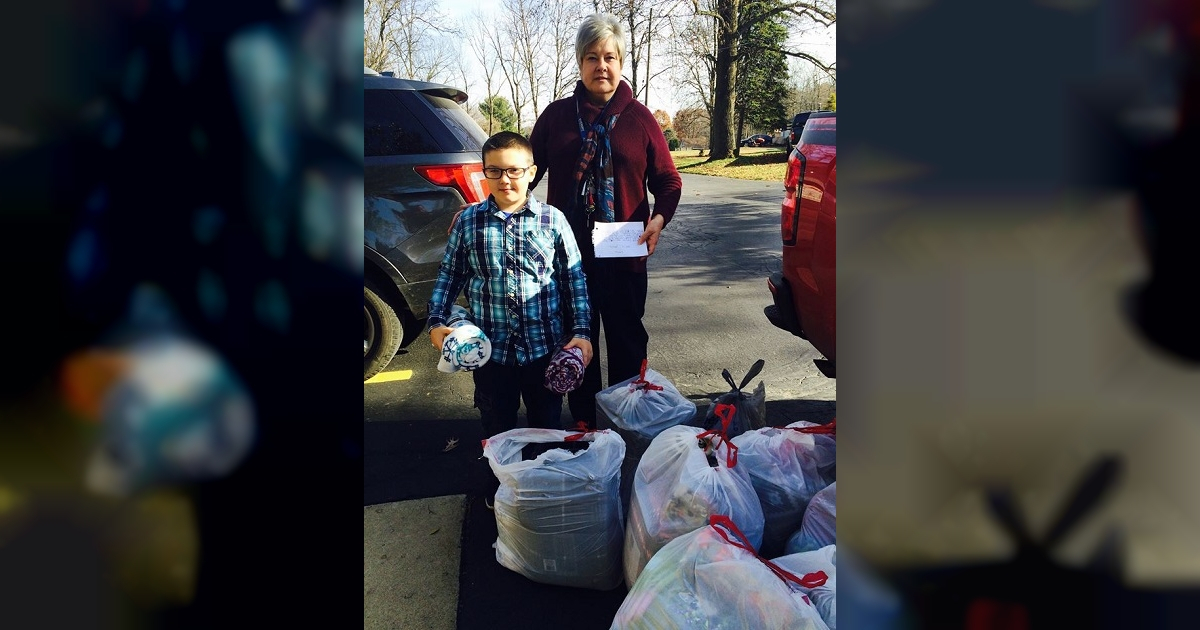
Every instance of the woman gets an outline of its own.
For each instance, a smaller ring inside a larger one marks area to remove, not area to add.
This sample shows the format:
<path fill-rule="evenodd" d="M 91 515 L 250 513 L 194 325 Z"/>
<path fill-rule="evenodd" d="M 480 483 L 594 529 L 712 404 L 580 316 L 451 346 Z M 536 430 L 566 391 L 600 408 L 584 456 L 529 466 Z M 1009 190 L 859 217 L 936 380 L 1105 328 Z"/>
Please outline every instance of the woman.
<path fill-rule="evenodd" d="M 617 18 L 606 13 L 587 17 L 578 29 L 575 48 L 581 76 L 572 95 L 549 104 L 539 117 L 530 135 L 538 171 L 530 189 L 534 189 L 545 174 L 548 183 L 544 201 L 566 213 L 580 248 L 592 307 L 592 339 L 597 339 L 603 324 L 610 386 L 637 375 L 647 355 L 648 334 L 642 322 L 647 294 L 646 258 L 655 251 L 662 229 L 671 221 L 681 196 L 681 182 L 662 132 L 651 112 L 634 98 L 630 86 L 620 79 L 625 50 L 625 31 Z M 641 222 L 645 226 L 637 244 L 646 244 L 648 255 L 640 258 L 596 258 L 590 232 L 595 222 Z M 583 383 L 567 396 L 572 418 L 595 428 L 595 394 L 602 389 L 599 360 L 588 363 Z M 647 191 L 655 198 L 652 211 Z"/>

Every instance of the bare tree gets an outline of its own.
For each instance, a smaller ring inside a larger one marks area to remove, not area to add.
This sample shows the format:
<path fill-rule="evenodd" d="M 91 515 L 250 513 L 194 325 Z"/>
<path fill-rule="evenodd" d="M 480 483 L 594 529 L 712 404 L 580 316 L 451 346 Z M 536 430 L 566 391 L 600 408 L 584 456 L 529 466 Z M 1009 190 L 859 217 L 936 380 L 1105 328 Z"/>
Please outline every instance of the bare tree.
<path fill-rule="evenodd" d="M 610 13 L 624 23 L 627 37 L 625 57 L 622 61 L 627 72 L 624 76 L 630 83 L 634 97 L 645 100 L 646 96 L 646 80 L 640 71 L 645 62 L 652 35 L 651 20 L 653 5 L 641 0 L 593 0 L 593 5 L 597 12 Z"/>
<path fill-rule="evenodd" d="M 639 52 L 639 60 L 633 63 L 640 65 L 644 59 L 644 66 L 641 97 L 644 103 L 648 103 L 651 83 L 661 76 L 668 76 L 674 72 L 675 66 L 669 45 L 672 40 L 675 29 L 674 23 L 689 5 L 685 0 L 660 0 L 657 4 L 646 7 L 646 16 L 645 29 L 646 34 L 644 55 Z M 651 51 L 658 51 L 658 56 L 654 57 Z M 668 47 L 664 49 L 664 42 Z"/>
<path fill-rule="evenodd" d="M 792 76 L 796 77 L 791 81 L 791 93 L 788 104 L 788 111 L 792 112 L 809 111 L 821 109 L 829 99 L 830 95 L 836 88 L 836 82 L 820 69 L 805 62 L 801 62 L 794 59 L 794 68 Z"/>
<path fill-rule="evenodd" d="M 525 84 L 524 89 L 529 98 L 534 117 L 540 111 L 539 102 L 542 91 L 544 65 L 542 57 L 549 30 L 549 8 L 545 0 L 502 0 L 501 8 L 507 16 L 501 27 L 507 31 L 507 36 L 514 53 L 514 75 Z M 518 125 L 523 130 L 521 111 L 517 109 Z"/>
<path fill-rule="evenodd" d="M 707 110 L 697 107 L 680 109 L 675 115 L 673 125 L 678 136 L 686 145 L 703 148 L 709 143 L 707 135 L 710 129 L 710 120 Z"/>
<path fill-rule="evenodd" d="M 551 101 L 562 98 L 570 94 L 579 77 L 577 60 L 575 52 L 575 39 L 579 25 L 584 15 L 584 4 L 579 0 L 551 0 L 549 11 L 549 54 L 554 63 L 549 85 Z"/>
<path fill-rule="evenodd" d="M 714 160 L 729 156 L 734 144 L 732 118 L 739 59 L 748 53 L 749 33 L 761 19 L 785 20 L 792 32 L 825 28 L 836 23 L 836 0 L 503 0 L 490 11 L 477 11 L 469 26 L 452 24 L 438 8 L 442 0 L 364 0 L 364 64 L 379 70 L 395 69 L 400 76 L 459 84 L 482 79 L 487 97 L 505 93 L 517 115 L 518 125 L 525 129 L 548 102 L 568 95 L 578 76 L 573 44 L 580 19 L 585 12 L 607 12 L 619 17 L 627 31 L 624 74 L 638 99 L 648 103 L 652 83 L 659 90 L 659 78 L 669 74 L 677 91 L 673 98 L 680 106 L 704 108 L 712 124 L 709 134 Z M 835 83 L 835 66 L 793 44 L 780 52 L 805 63 Z M 753 21 L 738 17 L 742 6 L 751 2 L 767 10 L 755 12 Z M 813 90 L 803 91 L 812 101 L 827 95 L 818 74 Z M 470 42 L 471 56 L 461 50 L 464 39 Z M 470 64 L 483 70 L 468 74 L 464 64 Z"/>
<path fill-rule="evenodd" d="M 490 22 L 493 27 L 485 31 L 487 39 L 486 46 L 489 53 L 494 59 L 500 71 L 501 87 L 507 89 L 510 102 L 516 113 L 518 128 L 524 129 L 523 114 L 531 97 L 529 93 L 529 85 L 526 80 L 526 69 L 522 64 L 521 57 L 514 43 L 515 36 L 511 21 L 503 21 L 498 25 L 494 20 Z"/>
<path fill-rule="evenodd" d="M 445 82 L 452 81 L 455 73 L 455 60 L 458 54 L 452 41 L 457 32 L 448 17 L 440 11 L 438 0 L 364 0 L 364 64 L 378 70 L 394 70 L 398 76 L 419 80 Z"/>
<path fill-rule="evenodd" d="M 670 55 L 675 61 L 674 85 L 684 94 L 690 95 L 691 105 L 705 109 L 705 120 L 711 120 L 713 105 L 713 87 L 715 80 L 716 36 L 711 26 L 709 18 L 693 15 L 670 20 Z M 692 133 L 692 137 L 707 136 L 710 131 L 706 129 L 703 134 Z"/>
<path fill-rule="evenodd" d="M 487 21 L 478 6 L 469 17 L 469 24 L 464 26 L 467 45 L 471 50 L 482 71 L 482 78 L 484 82 L 485 94 L 477 102 L 481 103 L 496 95 L 500 86 L 495 74 L 501 63 L 491 44 L 491 31 L 486 27 Z M 493 119 L 488 117 L 484 126 L 485 131 L 490 135 L 499 129 L 493 129 Z"/>
<path fill-rule="evenodd" d="M 390 44 L 392 33 L 399 19 L 397 15 L 399 8 L 399 2 L 395 0 L 364 0 L 364 66 L 380 71 L 392 69 Z"/>

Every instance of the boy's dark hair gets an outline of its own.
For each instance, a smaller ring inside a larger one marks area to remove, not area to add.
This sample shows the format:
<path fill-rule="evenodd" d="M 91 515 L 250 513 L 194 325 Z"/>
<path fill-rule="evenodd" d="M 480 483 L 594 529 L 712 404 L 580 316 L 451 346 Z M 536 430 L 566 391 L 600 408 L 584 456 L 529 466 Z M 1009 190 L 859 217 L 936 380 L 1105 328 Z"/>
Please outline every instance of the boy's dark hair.
<path fill-rule="evenodd" d="M 491 151 L 515 148 L 521 149 L 532 155 L 533 151 L 532 143 L 523 135 L 519 133 L 511 131 L 501 131 L 488 138 L 483 145 L 481 155 L 486 162 L 486 154 Z"/>

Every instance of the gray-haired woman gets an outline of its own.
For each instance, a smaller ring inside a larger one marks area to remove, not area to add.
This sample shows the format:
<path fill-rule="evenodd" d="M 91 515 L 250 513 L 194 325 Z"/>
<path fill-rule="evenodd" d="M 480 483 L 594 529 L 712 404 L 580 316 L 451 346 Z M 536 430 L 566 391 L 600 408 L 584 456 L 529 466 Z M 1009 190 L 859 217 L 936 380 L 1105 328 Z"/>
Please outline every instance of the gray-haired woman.
<path fill-rule="evenodd" d="M 681 196 L 681 181 L 663 134 L 651 111 L 634 99 L 630 85 L 620 78 L 626 47 L 625 32 L 619 20 L 610 14 L 594 14 L 584 19 L 577 32 L 576 53 L 581 76 L 572 95 L 549 104 L 537 120 L 530 137 L 538 170 L 531 189 L 546 177 L 545 202 L 562 210 L 567 216 L 581 251 L 592 307 L 592 339 L 598 339 L 603 324 L 609 385 L 637 376 L 647 355 L 648 334 L 642 322 L 647 296 L 647 258 L 654 253 L 662 230 L 671 221 Z M 638 243 L 646 243 L 648 256 L 628 258 L 596 258 L 591 235 L 596 222 L 641 222 L 644 227 Z M 583 384 L 567 396 L 572 419 L 596 426 L 595 394 L 602 389 L 599 360 L 589 363 Z"/>

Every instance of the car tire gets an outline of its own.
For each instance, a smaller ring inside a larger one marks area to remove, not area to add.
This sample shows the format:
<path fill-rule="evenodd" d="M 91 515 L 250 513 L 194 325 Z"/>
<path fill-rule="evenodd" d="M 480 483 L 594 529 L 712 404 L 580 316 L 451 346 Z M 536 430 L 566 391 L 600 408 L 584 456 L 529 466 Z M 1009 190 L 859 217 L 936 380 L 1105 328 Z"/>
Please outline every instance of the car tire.
<path fill-rule="evenodd" d="M 402 322 L 392 307 L 380 297 L 379 293 L 368 282 L 364 287 L 364 380 L 370 379 L 384 368 L 394 357 L 404 336 L 404 330 Z"/>

